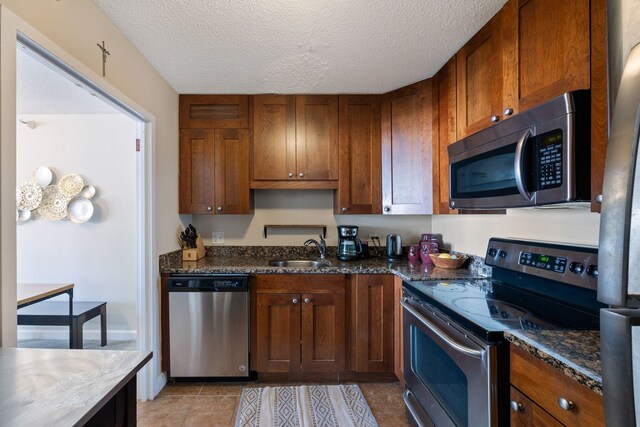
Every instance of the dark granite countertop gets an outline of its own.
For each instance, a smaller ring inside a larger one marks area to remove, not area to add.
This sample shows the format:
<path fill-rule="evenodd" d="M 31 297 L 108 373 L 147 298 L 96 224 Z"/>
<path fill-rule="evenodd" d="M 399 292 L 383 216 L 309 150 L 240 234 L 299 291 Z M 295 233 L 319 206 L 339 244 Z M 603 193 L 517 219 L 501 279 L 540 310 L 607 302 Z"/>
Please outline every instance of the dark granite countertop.
<path fill-rule="evenodd" d="M 600 336 L 599 331 L 587 330 L 546 330 L 534 331 L 512 330 L 504 333 L 507 340 L 558 370 L 573 379 L 586 386 L 598 394 L 602 394 L 602 385 L 600 351 Z"/>
<path fill-rule="evenodd" d="M 160 268 L 161 272 L 170 274 L 179 273 L 237 273 L 260 274 L 394 274 L 405 280 L 434 280 L 441 279 L 446 280 L 471 278 L 475 275 L 467 268 L 457 269 L 457 270 L 438 268 L 419 263 L 410 265 L 407 261 L 388 262 L 384 259 L 375 258 L 351 262 L 341 261 L 331 257 L 326 259 L 330 262 L 330 266 L 315 268 L 287 267 L 274 267 L 267 264 L 275 258 L 268 257 L 226 256 L 228 257 L 207 257 L 195 262 L 184 262 L 180 259 L 176 259 L 163 263 Z"/>

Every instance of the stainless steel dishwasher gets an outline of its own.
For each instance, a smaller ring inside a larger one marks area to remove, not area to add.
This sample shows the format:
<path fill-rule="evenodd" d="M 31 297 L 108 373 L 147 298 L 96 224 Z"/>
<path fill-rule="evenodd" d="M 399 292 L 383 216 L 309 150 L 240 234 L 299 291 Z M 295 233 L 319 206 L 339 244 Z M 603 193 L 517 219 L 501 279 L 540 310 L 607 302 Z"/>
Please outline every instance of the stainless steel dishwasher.
<path fill-rule="evenodd" d="M 249 376 L 249 308 L 248 275 L 242 274 L 230 274 L 198 275 L 187 274 L 170 276 L 168 289 L 169 293 L 170 375 L 175 378 L 188 377 L 232 377 L 245 378 Z"/>

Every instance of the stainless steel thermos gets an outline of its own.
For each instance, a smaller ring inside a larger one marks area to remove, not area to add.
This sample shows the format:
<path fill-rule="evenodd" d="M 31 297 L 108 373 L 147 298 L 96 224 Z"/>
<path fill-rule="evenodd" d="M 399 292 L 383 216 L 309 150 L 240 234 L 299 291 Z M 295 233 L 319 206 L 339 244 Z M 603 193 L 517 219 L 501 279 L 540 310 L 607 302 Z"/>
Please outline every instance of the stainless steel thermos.
<path fill-rule="evenodd" d="M 386 240 L 386 252 L 388 261 L 396 261 L 401 260 L 403 256 L 402 253 L 402 239 L 400 235 L 396 234 L 388 234 Z"/>

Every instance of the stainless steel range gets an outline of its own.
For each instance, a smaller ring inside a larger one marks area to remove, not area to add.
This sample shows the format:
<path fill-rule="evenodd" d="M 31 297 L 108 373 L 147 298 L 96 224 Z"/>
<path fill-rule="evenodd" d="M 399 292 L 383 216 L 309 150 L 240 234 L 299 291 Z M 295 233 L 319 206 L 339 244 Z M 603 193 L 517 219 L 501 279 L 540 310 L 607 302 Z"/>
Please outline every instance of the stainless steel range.
<path fill-rule="evenodd" d="M 583 329 L 599 329 L 598 311 L 603 305 L 596 300 L 597 272 L 597 249 L 539 242 L 491 238 L 486 252 L 485 263 L 493 267 L 492 278 L 466 281 L 435 281 L 405 282 L 403 288 L 404 373 L 406 384 L 404 398 L 409 417 L 416 425 L 457 426 L 482 426 L 509 425 L 509 408 L 508 347 L 504 337 L 505 330 L 530 330 L 550 328 Z"/>

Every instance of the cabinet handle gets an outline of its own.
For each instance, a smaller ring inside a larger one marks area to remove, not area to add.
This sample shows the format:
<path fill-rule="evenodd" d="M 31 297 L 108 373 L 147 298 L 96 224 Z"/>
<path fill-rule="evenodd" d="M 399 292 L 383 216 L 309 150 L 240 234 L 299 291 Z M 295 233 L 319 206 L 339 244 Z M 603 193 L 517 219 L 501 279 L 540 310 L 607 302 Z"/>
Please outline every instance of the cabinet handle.
<path fill-rule="evenodd" d="M 520 403 L 513 400 L 510 403 L 511 408 L 514 412 L 518 412 L 523 410 L 523 405 Z"/>
<path fill-rule="evenodd" d="M 504 111 L 504 115 L 507 116 L 511 116 L 513 114 L 514 110 L 511 108 L 506 108 Z"/>
<path fill-rule="evenodd" d="M 305 298 L 304 301 L 304 303 L 308 304 L 309 303 L 312 301 L 308 298 Z"/>
<path fill-rule="evenodd" d="M 302 178 L 304 177 L 304 173 L 300 172 L 302 173 L 299 173 L 299 177 Z"/>
<path fill-rule="evenodd" d="M 208 206 L 207 209 L 207 211 L 211 212 L 213 208 L 210 206 Z"/>
<path fill-rule="evenodd" d="M 293 298 L 292 301 L 293 304 L 297 304 L 298 302 L 299 301 L 295 298 Z"/>
<path fill-rule="evenodd" d="M 497 123 L 500 119 L 501 118 L 497 115 L 492 115 L 490 119 L 491 121 L 492 122 Z"/>
<path fill-rule="evenodd" d="M 385 211 L 383 212 L 390 212 L 391 208 L 389 206 L 385 206 L 383 210 Z"/>
<path fill-rule="evenodd" d="M 594 199 L 596 203 L 601 204 L 603 200 L 603 195 L 601 194 L 597 194 L 599 195 L 596 195 Z"/>
<path fill-rule="evenodd" d="M 348 208 L 346 207 L 344 207 L 340 210 L 344 213 L 346 213 L 348 210 Z"/>
<path fill-rule="evenodd" d="M 294 176 L 294 174 L 293 173 L 289 173 L 288 176 L 289 178 L 293 178 Z"/>
<path fill-rule="evenodd" d="M 558 400 L 558 403 L 561 408 L 566 411 L 570 411 L 574 408 L 574 404 L 573 402 L 562 397 L 561 396 Z"/>
<path fill-rule="evenodd" d="M 222 212 L 223 210 L 223 208 L 221 207 L 217 207 L 217 212 Z"/>

